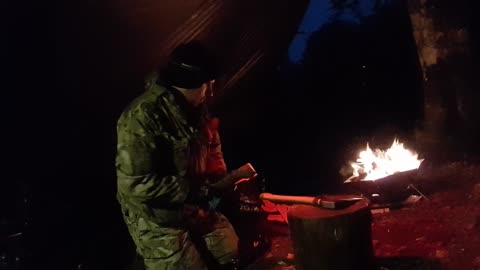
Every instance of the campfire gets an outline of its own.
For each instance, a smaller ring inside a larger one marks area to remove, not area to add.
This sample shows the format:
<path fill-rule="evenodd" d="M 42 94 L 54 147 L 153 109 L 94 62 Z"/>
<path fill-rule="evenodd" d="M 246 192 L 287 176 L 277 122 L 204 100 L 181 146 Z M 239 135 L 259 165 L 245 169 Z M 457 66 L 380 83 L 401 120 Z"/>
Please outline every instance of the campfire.
<path fill-rule="evenodd" d="M 350 162 L 351 176 L 345 181 L 343 186 L 344 192 L 351 194 L 359 194 L 364 196 L 371 200 L 375 207 L 382 207 L 395 204 L 395 207 L 401 207 L 412 201 L 416 201 L 425 195 L 417 188 L 418 170 L 423 160 L 418 158 L 418 154 L 415 150 L 407 149 L 398 139 L 394 139 L 392 145 L 387 149 L 371 149 L 367 142 L 365 150 L 361 151 L 355 162 Z"/>
<path fill-rule="evenodd" d="M 391 147 L 386 150 L 377 149 L 372 150 L 367 142 L 366 150 L 361 151 L 355 162 L 351 162 L 350 164 L 353 170 L 353 175 L 344 182 L 363 181 L 374 181 L 398 173 L 418 169 L 423 160 L 424 159 L 418 159 L 418 154 L 414 151 L 405 148 L 404 144 L 395 139 L 392 144 Z"/>

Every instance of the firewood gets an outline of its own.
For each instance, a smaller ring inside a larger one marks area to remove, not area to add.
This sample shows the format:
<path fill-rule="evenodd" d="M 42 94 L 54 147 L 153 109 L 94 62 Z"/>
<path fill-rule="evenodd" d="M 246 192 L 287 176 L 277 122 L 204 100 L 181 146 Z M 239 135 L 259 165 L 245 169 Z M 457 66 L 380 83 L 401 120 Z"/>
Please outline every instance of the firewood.
<path fill-rule="evenodd" d="M 404 200 L 412 193 L 408 189 L 409 185 L 416 182 L 418 171 L 416 168 L 415 170 L 411 170 L 397 173 L 389 176 L 372 181 L 360 181 L 344 183 L 342 188 L 342 192 L 354 194 L 361 194 L 376 203 L 386 203 L 399 202 Z M 372 196 L 375 194 L 379 195 L 376 197 Z"/>

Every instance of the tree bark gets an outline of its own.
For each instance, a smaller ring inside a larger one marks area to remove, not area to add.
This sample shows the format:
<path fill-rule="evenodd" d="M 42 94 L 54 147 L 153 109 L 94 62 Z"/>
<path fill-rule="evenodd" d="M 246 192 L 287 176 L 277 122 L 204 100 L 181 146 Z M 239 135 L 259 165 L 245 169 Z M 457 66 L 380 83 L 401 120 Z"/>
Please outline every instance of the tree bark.
<path fill-rule="evenodd" d="M 478 133 L 478 111 L 475 107 L 475 103 L 480 100 L 478 95 L 475 91 L 476 85 L 475 70 L 470 47 L 469 19 L 469 0 L 450 1 L 446 0 L 409 0 L 409 11 L 419 58 L 423 72 L 425 110 L 424 129 L 417 133 L 417 138 L 424 149 L 422 149 L 430 158 L 434 157 L 442 159 L 448 158 L 453 152 L 473 145 Z"/>
<path fill-rule="evenodd" d="M 369 200 L 365 199 L 345 209 L 339 210 L 332 210 L 306 205 L 295 205 L 289 210 L 288 215 L 290 235 L 295 253 L 295 264 L 297 270 L 332 270 L 373 269 L 373 248 L 371 238 L 371 213 L 368 207 Z"/>

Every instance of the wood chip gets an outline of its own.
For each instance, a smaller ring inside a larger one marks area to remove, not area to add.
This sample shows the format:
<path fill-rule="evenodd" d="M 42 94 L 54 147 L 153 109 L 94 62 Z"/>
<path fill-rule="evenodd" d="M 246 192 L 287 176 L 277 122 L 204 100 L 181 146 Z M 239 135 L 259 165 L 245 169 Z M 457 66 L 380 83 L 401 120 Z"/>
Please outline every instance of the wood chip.
<path fill-rule="evenodd" d="M 449 254 L 448 255 L 448 251 L 444 250 L 436 250 L 435 255 L 435 257 L 440 258 L 447 258 Z"/>
<path fill-rule="evenodd" d="M 388 208 L 382 208 L 378 209 L 371 209 L 371 213 L 374 214 L 382 214 L 390 212 L 390 209 Z"/>

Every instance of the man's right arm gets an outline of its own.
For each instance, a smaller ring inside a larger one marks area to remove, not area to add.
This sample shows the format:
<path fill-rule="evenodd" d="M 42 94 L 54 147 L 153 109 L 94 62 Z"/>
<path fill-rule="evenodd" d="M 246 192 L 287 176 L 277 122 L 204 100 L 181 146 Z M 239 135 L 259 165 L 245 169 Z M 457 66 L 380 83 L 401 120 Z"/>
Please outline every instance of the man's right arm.
<path fill-rule="evenodd" d="M 118 191 L 138 201 L 143 202 L 154 200 L 169 203 L 182 203 L 186 198 L 188 191 L 188 185 L 182 175 L 159 175 L 158 167 L 159 165 L 159 151 L 158 146 L 155 140 L 154 129 L 160 129 L 154 123 L 148 115 L 148 111 L 139 110 L 135 113 L 126 113 L 120 119 L 117 128 L 117 147 L 116 164 Z"/>

